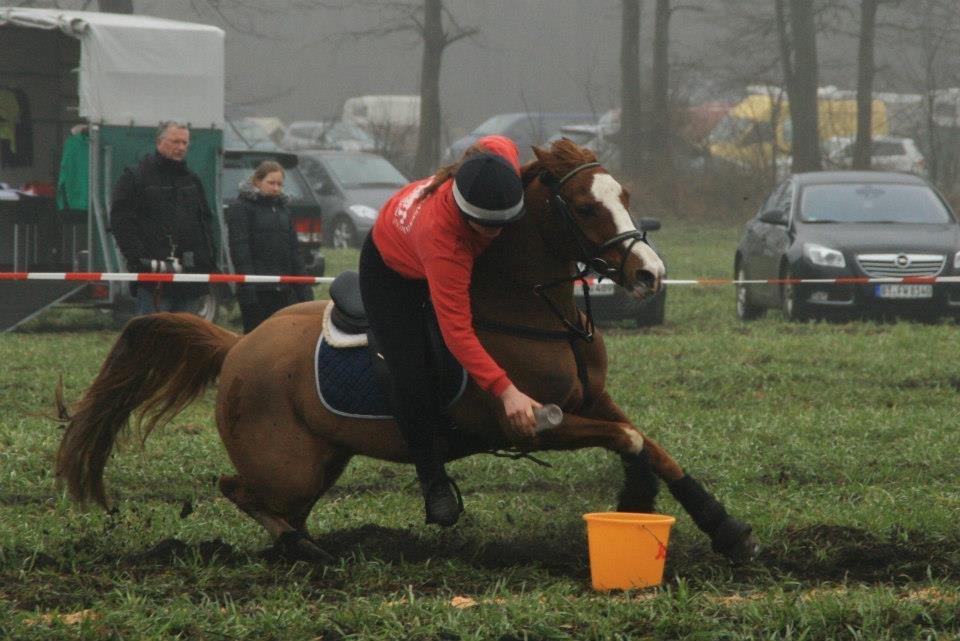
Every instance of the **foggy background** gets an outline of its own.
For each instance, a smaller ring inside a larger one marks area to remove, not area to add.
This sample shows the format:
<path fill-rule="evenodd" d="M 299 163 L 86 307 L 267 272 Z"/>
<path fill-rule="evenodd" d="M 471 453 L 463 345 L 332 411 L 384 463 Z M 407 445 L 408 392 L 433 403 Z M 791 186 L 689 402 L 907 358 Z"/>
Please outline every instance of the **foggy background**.
<path fill-rule="evenodd" d="M 345 98 L 366 94 L 418 94 L 422 41 L 413 33 L 353 38 L 348 34 L 382 25 L 391 18 L 388 1 L 379 9 L 355 5 L 347 9 L 325 8 L 320 3 L 291 0 L 134 0 L 135 12 L 141 14 L 217 25 L 226 30 L 227 115 L 275 115 L 287 122 L 338 116 Z M 459 25 L 479 29 L 477 36 L 456 42 L 444 51 L 441 90 L 445 143 L 465 133 L 493 114 L 514 111 L 563 111 L 600 113 L 619 105 L 620 77 L 619 65 L 621 1 L 617 0 L 446 0 Z M 747 37 L 735 13 L 771 12 L 770 0 L 687 0 L 671 21 L 671 81 L 673 93 L 695 102 L 737 97 L 745 92 L 747 82 L 737 78 L 737 69 L 764 62 L 744 48 L 738 61 L 737 40 Z M 850 11 L 836 10 L 829 15 L 830 29 L 819 30 L 820 84 L 855 89 L 857 20 L 856 3 L 850 1 Z M 909 79 L 916 74 L 917 46 L 906 37 L 883 35 L 883 24 L 896 24 L 898 13 L 909 10 L 910 2 L 884 9 L 877 51 L 876 91 L 917 91 Z M 649 66 L 653 23 L 652 3 L 647 2 L 642 13 L 641 66 Z M 33 2 L 29 5 L 81 9 L 85 2 Z M 768 55 L 776 77 L 777 53 L 773 40 Z"/>

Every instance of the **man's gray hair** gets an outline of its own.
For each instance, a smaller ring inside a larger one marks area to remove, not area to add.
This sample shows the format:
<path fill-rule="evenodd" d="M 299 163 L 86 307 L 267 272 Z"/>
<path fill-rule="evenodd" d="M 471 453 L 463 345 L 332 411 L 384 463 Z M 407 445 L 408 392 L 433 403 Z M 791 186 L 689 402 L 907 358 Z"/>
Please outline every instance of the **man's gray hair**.
<path fill-rule="evenodd" d="M 159 140 L 165 137 L 167 132 L 172 128 L 179 129 L 185 129 L 189 130 L 189 126 L 185 123 L 170 120 L 172 121 L 161 121 L 158 127 L 156 139 Z"/>

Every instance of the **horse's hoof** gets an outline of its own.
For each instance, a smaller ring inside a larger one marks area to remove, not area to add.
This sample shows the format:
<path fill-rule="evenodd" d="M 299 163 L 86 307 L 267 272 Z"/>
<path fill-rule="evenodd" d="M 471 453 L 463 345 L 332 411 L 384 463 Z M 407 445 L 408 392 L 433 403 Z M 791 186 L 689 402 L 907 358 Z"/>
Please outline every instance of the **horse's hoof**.
<path fill-rule="evenodd" d="M 323 564 L 330 564 L 335 560 L 333 556 L 321 549 L 313 539 L 307 533 L 296 531 L 282 533 L 275 543 L 274 548 L 285 558 L 292 560 L 300 560 Z"/>
<path fill-rule="evenodd" d="M 742 565 L 751 562 L 759 552 L 759 545 L 752 536 L 752 526 L 731 517 L 727 518 L 717 529 L 712 538 L 712 547 L 713 551 L 726 556 L 733 565 Z"/>

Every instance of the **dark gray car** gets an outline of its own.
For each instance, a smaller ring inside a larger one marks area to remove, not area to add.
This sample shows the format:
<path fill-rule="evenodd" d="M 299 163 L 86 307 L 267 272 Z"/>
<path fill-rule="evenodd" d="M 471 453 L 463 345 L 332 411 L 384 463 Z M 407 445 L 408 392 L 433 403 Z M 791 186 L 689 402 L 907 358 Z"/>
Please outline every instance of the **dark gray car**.
<path fill-rule="evenodd" d="M 823 279 L 832 282 L 803 284 L 778 283 L 738 285 L 736 301 L 738 316 L 745 321 L 758 317 L 769 308 L 780 308 L 787 320 L 801 320 L 818 316 L 864 313 L 932 319 L 944 316 L 960 317 L 960 285 L 949 283 L 887 283 L 839 282 L 835 279 L 927 277 L 960 275 L 960 226 L 946 201 L 922 178 L 902 173 L 841 171 L 794 174 L 772 192 L 754 217 L 747 223 L 735 255 L 734 270 L 737 280 Z"/>
<path fill-rule="evenodd" d="M 328 150 L 301 151 L 299 166 L 318 196 L 323 214 L 324 243 L 328 246 L 342 248 L 359 246 L 372 227 L 383 204 L 395 193 L 408 182 L 407 178 L 383 157 L 372 153 Z"/>

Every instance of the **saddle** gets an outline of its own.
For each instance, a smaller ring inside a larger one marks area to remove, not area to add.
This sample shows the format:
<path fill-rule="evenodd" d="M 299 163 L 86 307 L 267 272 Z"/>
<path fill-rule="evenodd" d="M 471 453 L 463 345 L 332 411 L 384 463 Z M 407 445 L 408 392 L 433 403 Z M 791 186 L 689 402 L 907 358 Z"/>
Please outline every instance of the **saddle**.
<path fill-rule="evenodd" d="M 316 347 L 315 370 L 318 394 L 325 407 L 333 413 L 348 417 L 388 419 L 392 418 L 390 391 L 392 387 L 389 370 L 372 334 L 368 332 L 369 326 L 359 289 L 359 274 L 355 271 L 345 271 L 335 278 L 328 291 L 332 303 L 327 305 L 324 315 L 324 327 Z M 431 306 L 428 315 L 428 334 L 430 338 L 430 371 L 423 374 L 431 377 L 444 406 L 448 406 L 457 400 L 466 388 L 467 374 L 446 347 Z"/>

